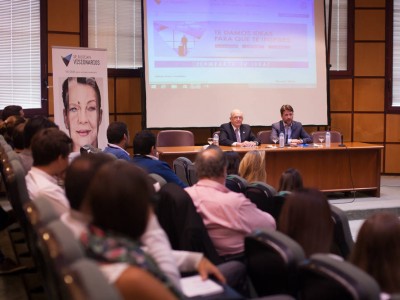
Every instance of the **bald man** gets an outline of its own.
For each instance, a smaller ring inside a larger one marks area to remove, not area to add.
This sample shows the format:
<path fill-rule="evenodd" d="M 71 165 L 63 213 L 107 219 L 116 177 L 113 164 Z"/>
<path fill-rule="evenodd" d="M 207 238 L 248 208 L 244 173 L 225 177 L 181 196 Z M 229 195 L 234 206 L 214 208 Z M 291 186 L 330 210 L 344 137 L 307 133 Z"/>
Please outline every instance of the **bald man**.
<path fill-rule="evenodd" d="M 230 146 L 251 147 L 259 145 L 260 143 L 256 136 L 252 133 L 250 125 L 246 124 L 243 124 L 243 112 L 238 109 L 234 109 L 230 115 L 230 122 L 221 125 L 220 127 L 219 144 L 225 146 Z"/>

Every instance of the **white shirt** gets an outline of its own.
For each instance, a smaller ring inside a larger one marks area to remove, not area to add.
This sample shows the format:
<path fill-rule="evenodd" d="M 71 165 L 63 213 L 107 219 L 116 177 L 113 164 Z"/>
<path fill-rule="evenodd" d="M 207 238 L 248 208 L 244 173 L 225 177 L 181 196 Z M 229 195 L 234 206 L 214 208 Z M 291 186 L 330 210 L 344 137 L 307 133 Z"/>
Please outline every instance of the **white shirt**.
<path fill-rule="evenodd" d="M 61 214 L 69 210 L 70 208 L 69 202 L 66 197 L 64 189 L 58 185 L 56 178 L 41 170 L 33 166 L 28 173 L 25 178 L 28 191 L 30 199 L 34 201 L 43 195 L 53 203 L 55 210 Z"/>
<path fill-rule="evenodd" d="M 153 257 L 159 267 L 164 273 L 178 289 L 181 289 L 180 282 L 180 271 L 183 272 L 195 271 L 199 263 L 203 257 L 203 254 L 194 252 L 172 250 L 168 239 L 164 231 L 161 227 L 155 215 L 153 213 L 149 219 L 146 229 L 140 240 L 143 245 L 143 250 L 148 254 Z M 61 216 L 61 221 L 69 227 L 78 240 L 82 233 L 87 231 L 87 227 L 88 217 L 78 212 L 72 210 Z M 114 263 L 110 264 L 100 264 L 99 266 L 103 273 L 110 283 L 114 283 L 130 264 L 127 263 Z"/>

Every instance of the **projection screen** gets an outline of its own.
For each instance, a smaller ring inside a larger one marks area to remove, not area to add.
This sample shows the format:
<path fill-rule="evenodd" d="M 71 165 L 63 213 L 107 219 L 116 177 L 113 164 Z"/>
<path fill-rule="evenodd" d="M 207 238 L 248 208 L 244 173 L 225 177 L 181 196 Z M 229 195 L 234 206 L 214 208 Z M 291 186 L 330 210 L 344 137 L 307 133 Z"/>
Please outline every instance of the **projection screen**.
<path fill-rule="evenodd" d="M 222 123 L 229 121 L 230 110 L 238 108 L 244 112 L 244 122 L 254 126 L 269 126 L 280 119 L 279 108 L 284 104 L 290 104 L 294 107 L 295 119 L 306 125 L 328 125 L 328 103 L 324 9 L 324 1 L 318 0 L 143 0 L 144 55 L 146 122 L 147 128 L 217 127 Z"/>

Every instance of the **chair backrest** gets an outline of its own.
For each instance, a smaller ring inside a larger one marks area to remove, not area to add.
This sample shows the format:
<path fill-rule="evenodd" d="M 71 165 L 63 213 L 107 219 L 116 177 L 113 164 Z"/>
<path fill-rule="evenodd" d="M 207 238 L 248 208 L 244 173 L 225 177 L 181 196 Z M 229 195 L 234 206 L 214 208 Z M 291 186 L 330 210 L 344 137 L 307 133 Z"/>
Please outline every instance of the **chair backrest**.
<path fill-rule="evenodd" d="M 333 205 L 330 205 L 331 211 L 331 215 L 334 222 L 334 240 L 333 251 L 345 259 L 348 257 L 353 247 L 354 243 L 351 232 L 347 215 L 339 208 Z"/>
<path fill-rule="evenodd" d="M 194 163 L 192 163 L 187 166 L 187 173 L 189 185 L 191 186 L 197 183 L 198 181 L 198 179 L 196 169 Z"/>
<path fill-rule="evenodd" d="M 248 183 L 245 179 L 238 175 L 232 174 L 231 174 L 226 177 L 225 184 L 226 187 L 231 190 L 238 193 L 243 193 L 244 195 Z"/>
<path fill-rule="evenodd" d="M 266 212 L 271 213 L 274 208 L 273 202 L 273 198 L 276 194 L 276 190 L 271 186 L 266 183 L 262 182 L 253 182 L 248 184 L 246 188 L 245 193 L 246 197 L 250 199 L 258 208 Z"/>
<path fill-rule="evenodd" d="M 201 217 L 197 212 L 192 200 L 188 193 L 184 189 L 173 183 L 168 183 L 162 187 L 158 193 L 159 197 L 155 207 L 155 211 L 160 224 L 166 233 L 173 249 L 178 250 L 183 250 L 201 252 L 211 261 L 215 264 L 222 262 L 216 251 Z"/>
<path fill-rule="evenodd" d="M 315 254 L 306 262 L 300 265 L 299 269 L 300 299 L 304 300 L 321 299 L 328 300 L 332 299 L 351 300 L 380 300 L 380 288 L 374 279 L 369 275 L 355 266 L 345 261 L 334 258 L 328 254 Z"/>
<path fill-rule="evenodd" d="M 173 162 L 173 169 L 178 178 L 184 183 L 188 185 L 189 187 L 190 183 L 188 177 L 188 165 L 193 164 L 191 160 L 185 157 L 177 157 Z"/>
<path fill-rule="evenodd" d="M 149 176 L 149 178 L 150 176 L 152 180 L 153 178 L 154 183 L 159 183 L 160 187 L 160 188 L 168 182 L 163 178 L 163 177 L 158 174 L 154 173 L 150 173 Z"/>
<path fill-rule="evenodd" d="M 312 132 L 311 137 L 312 135 L 313 143 L 320 143 L 318 139 L 319 139 L 320 135 L 321 137 L 322 135 L 325 140 L 326 131 L 314 131 L 316 132 Z M 341 133 L 337 131 L 330 131 L 331 137 L 331 142 L 336 143 L 340 143 L 341 141 Z"/>
<path fill-rule="evenodd" d="M 180 146 L 194 146 L 194 136 L 192 132 L 191 131 L 181 130 L 163 130 L 158 133 L 156 143 L 156 147 Z"/>
<path fill-rule="evenodd" d="M 40 195 L 35 201 L 31 201 L 24 204 L 24 209 L 26 216 L 32 227 L 37 230 L 41 227 L 46 225 L 55 220 L 60 218 L 60 214 L 54 207 L 51 201 L 43 195 Z"/>
<path fill-rule="evenodd" d="M 122 297 L 113 285 L 109 283 L 95 262 L 86 258 L 82 258 L 67 267 L 66 268 L 63 273 L 63 279 L 70 300 L 82 300 L 86 299 L 91 300 L 122 300 Z"/>
<path fill-rule="evenodd" d="M 299 244 L 284 234 L 274 230 L 268 229 L 255 230 L 252 234 L 245 237 L 245 254 L 248 274 L 253 284 L 258 296 L 265 296 L 279 294 L 289 294 L 295 296 L 297 291 L 298 265 L 306 258 L 303 250 Z"/>
<path fill-rule="evenodd" d="M 272 130 L 263 130 L 265 131 L 260 131 L 257 133 L 257 137 L 261 144 L 271 144 L 274 142 L 271 140 L 271 136 Z"/>

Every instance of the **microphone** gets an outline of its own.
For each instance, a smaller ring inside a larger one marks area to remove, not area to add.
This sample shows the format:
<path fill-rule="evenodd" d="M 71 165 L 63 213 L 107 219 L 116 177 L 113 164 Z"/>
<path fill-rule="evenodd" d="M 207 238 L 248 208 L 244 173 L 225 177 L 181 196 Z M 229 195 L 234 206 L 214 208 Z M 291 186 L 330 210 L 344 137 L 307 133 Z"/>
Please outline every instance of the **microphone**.
<path fill-rule="evenodd" d="M 341 134 L 341 141 L 339 145 L 337 146 L 342 147 L 346 147 L 345 143 L 344 145 L 343 142 L 343 134 Z"/>

